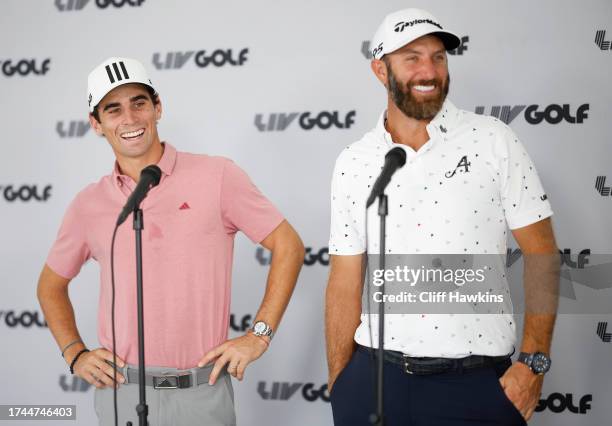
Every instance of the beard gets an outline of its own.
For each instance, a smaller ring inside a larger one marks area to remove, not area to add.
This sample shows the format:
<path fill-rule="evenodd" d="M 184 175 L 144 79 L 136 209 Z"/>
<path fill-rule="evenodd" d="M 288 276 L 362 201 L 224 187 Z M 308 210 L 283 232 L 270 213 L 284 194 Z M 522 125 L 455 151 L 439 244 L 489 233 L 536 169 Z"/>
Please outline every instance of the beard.
<path fill-rule="evenodd" d="M 388 74 L 389 92 L 394 103 L 406 116 L 419 120 L 431 120 L 440 111 L 449 91 L 450 81 L 450 74 L 444 82 L 440 79 L 424 80 L 406 83 L 399 82 L 395 76 L 390 66 L 387 66 Z M 433 85 L 441 89 L 435 97 L 429 97 L 423 100 L 418 100 L 413 96 L 412 91 L 413 87 L 419 85 L 428 86 Z"/>

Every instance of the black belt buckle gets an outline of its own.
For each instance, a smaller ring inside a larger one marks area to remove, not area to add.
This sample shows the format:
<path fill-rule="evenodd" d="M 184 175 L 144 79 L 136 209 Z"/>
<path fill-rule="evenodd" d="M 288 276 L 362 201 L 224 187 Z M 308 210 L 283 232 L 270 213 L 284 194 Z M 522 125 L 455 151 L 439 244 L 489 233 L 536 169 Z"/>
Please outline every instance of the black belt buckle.
<path fill-rule="evenodd" d="M 428 375 L 444 373 L 449 371 L 453 367 L 449 365 L 442 363 L 431 363 L 427 364 L 411 363 L 409 359 L 411 358 L 405 354 L 403 354 L 404 360 L 403 364 L 405 373 L 413 375 Z"/>
<path fill-rule="evenodd" d="M 153 385 L 154 389 L 178 389 L 187 388 L 191 386 L 189 378 L 191 377 L 191 373 L 184 373 L 177 375 L 173 375 L 153 376 Z"/>

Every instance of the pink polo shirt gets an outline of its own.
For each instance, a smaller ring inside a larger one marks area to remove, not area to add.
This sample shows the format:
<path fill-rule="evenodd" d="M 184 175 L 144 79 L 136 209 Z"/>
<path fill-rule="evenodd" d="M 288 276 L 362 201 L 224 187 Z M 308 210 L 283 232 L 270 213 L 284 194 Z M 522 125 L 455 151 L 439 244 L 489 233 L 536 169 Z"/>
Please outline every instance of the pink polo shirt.
<path fill-rule="evenodd" d="M 225 158 L 178 152 L 166 142 L 164 152 L 158 164 L 163 173 L 160 184 L 152 189 L 142 204 L 144 219 L 143 242 L 143 270 L 146 365 L 185 369 L 194 367 L 206 352 L 227 339 L 234 237 L 237 231 L 242 231 L 255 243 L 259 243 L 282 222 L 283 216 L 260 192 L 245 173 L 230 160 Z M 59 275 L 71 279 L 78 274 L 82 265 L 91 257 L 100 264 L 100 296 L 98 310 L 98 335 L 101 346 L 112 349 L 110 250 L 112 233 L 117 216 L 136 184 L 132 179 L 119 173 L 116 165 L 113 173 L 88 186 L 77 195 L 68 208 L 56 240 L 47 259 L 47 265 Z M 129 363 L 138 364 L 136 299 L 135 242 L 131 215 L 119 228 L 115 244 L 115 301 L 117 355 Z"/>

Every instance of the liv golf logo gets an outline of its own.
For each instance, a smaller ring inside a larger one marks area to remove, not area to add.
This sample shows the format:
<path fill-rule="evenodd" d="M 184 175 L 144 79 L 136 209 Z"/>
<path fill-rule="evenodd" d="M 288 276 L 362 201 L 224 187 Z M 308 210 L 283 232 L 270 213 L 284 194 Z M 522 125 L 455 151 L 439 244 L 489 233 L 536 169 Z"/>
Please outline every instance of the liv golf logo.
<path fill-rule="evenodd" d="M 23 327 L 26 328 L 35 327 L 42 328 L 46 328 L 47 324 L 41 312 L 35 311 L 18 311 L 11 310 L 7 311 L 0 311 L 0 324 L 2 323 L 11 328 Z"/>
<path fill-rule="evenodd" d="M 327 384 L 317 385 L 311 382 L 310 383 L 294 382 L 273 382 L 270 384 L 265 381 L 258 382 L 257 391 L 261 398 L 265 400 L 270 400 L 287 401 L 300 391 L 302 398 L 309 402 L 314 402 L 319 399 L 324 402 L 331 402 L 327 388 Z"/>
<path fill-rule="evenodd" d="M 580 397 L 571 393 L 564 393 L 555 392 L 550 394 L 547 398 L 540 399 L 535 411 L 540 412 L 547 410 L 557 414 L 567 411 L 576 414 L 586 414 L 591 408 L 592 399 L 592 394 L 587 394 Z"/>
<path fill-rule="evenodd" d="M 0 59 L 0 66 L 1 74 L 7 77 L 11 77 L 15 75 L 24 77 L 30 75 L 44 75 L 50 70 L 50 58 L 42 60 L 32 59 Z"/>
<path fill-rule="evenodd" d="M 329 251 L 328 247 L 323 247 L 320 249 L 309 247 L 305 247 L 304 265 L 308 266 L 312 266 L 318 264 L 325 266 L 328 266 L 330 260 L 329 255 Z M 270 252 L 266 250 L 261 247 L 256 247 L 255 257 L 257 261 L 260 265 L 265 266 L 271 264 L 272 257 Z"/>
<path fill-rule="evenodd" d="M 510 124 L 520 114 L 524 112 L 524 119 L 530 124 L 534 125 L 539 124 L 545 121 L 550 124 L 558 124 L 563 121 L 573 124 L 577 123 L 581 124 L 588 118 L 589 104 L 583 104 L 573 111 L 573 108 L 568 104 L 559 105 L 557 104 L 552 104 L 546 107 L 541 107 L 537 104 L 527 106 L 525 105 L 516 105 L 492 106 L 490 109 L 490 115 L 499 119 L 506 124 Z M 476 114 L 485 115 L 485 106 L 478 106 L 474 109 Z"/>
<path fill-rule="evenodd" d="M 463 52 L 468 50 L 467 44 L 469 41 L 469 36 L 462 36 L 460 40 L 460 45 L 455 49 L 449 51 L 447 52 L 451 55 L 463 55 Z"/>
<path fill-rule="evenodd" d="M 34 200 L 41 202 L 46 202 L 51 196 L 52 185 L 41 186 L 25 184 L 27 185 L 14 185 L 10 184 L 8 185 L 0 186 L 0 200 L 3 199 L 10 203 L 18 201 L 28 202 Z"/>
<path fill-rule="evenodd" d="M 65 374 L 61 374 L 59 380 L 59 385 L 61 389 L 65 392 L 86 392 L 90 389 L 92 385 L 87 382 L 79 377 L 75 375 L 73 376 L 69 376 Z"/>
<path fill-rule="evenodd" d="M 606 32 L 605 30 L 600 30 L 596 32 L 595 40 L 595 44 L 602 50 L 612 50 L 611 43 L 610 41 L 605 40 Z"/>
<path fill-rule="evenodd" d="M 370 47 L 370 41 L 369 41 L 365 40 L 367 41 L 362 41 L 361 52 L 365 58 L 369 60 L 373 58 L 372 53 Z"/>
<path fill-rule="evenodd" d="M 606 181 L 607 177 L 605 176 L 597 176 L 596 179 L 595 184 L 595 188 L 599 193 L 600 195 L 605 197 L 610 196 L 611 192 L 611 188 L 608 186 L 606 186 Z"/>
<path fill-rule="evenodd" d="M 81 120 L 74 120 L 70 121 L 58 121 L 56 124 L 56 131 L 60 138 L 80 138 L 84 136 L 88 131 L 90 129 L 90 125 L 89 121 Z"/>
<path fill-rule="evenodd" d="M 197 67 L 204 68 L 210 65 L 220 67 L 225 65 L 238 66 L 242 66 L 247 60 L 248 48 L 244 48 L 235 53 L 232 49 L 218 49 L 209 51 L 205 50 L 193 51 L 182 51 L 168 52 L 164 54 L 160 53 L 154 53 L 152 61 L 154 66 L 159 70 L 168 69 L 181 69 L 191 58 Z"/>
<path fill-rule="evenodd" d="M 255 125 L 259 131 L 284 131 L 297 119 L 299 126 L 304 130 L 311 130 L 315 128 L 323 130 L 327 130 L 331 128 L 346 129 L 350 128 L 354 123 L 356 112 L 354 109 L 342 116 L 339 111 L 322 111 L 318 113 L 309 112 L 275 113 L 270 114 L 266 117 L 262 114 L 256 114 L 255 119 Z"/>
<path fill-rule="evenodd" d="M 597 326 L 597 334 L 604 343 L 610 343 L 612 340 L 612 333 L 608 332 L 607 328 L 609 323 L 605 322 L 599 322 Z"/>
<path fill-rule="evenodd" d="M 137 7 L 141 6 L 145 0 L 95 0 L 95 5 L 101 9 L 105 9 L 111 6 L 116 8 L 120 8 L 124 6 L 128 6 Z M 61 12 L 68 11 L 79 11 L 83 9 L 91 0 L 55 0 L 55 5 L 57 9 Z"/>

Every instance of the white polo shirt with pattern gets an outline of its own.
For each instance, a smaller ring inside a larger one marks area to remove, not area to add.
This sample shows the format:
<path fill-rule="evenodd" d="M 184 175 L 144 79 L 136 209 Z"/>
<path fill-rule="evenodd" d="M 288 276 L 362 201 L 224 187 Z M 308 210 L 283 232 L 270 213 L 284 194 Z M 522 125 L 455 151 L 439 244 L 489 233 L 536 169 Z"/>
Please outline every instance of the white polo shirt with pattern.
<path fill-rule="evenodd" d="M 384 156 L 392 147 L 401 146 L 407 153 L 406 165 L 396 172 L 386 190 L 389 200 L 387 227 L 386 253 L 420 254 L 507 254 L 507 229 L 521 228 L 544 219 L 552 215 L 551 207 L 530 157 L 513 131 L 498 119 L 458 109 L 447 99 L 441 110 L 426 127 L 430 140 L 416 152 L 408 146 L 394 143 L 384 126 L 386 111 L 381 115 L 377 125 L 360 140 L 346 147 L 336 161 L 332 181 L 329 253 L 333 255 L 354 255 L 366 253 L 375 254 L 379 253 L 379 221 L 376 201 L 368 210 L 368 234 L 366 240 L 365 219 L 365 202 L 384 162 Z M 495 356 L 512 353 L 516 344 L 516 328 L 511 310 L 502 314 L 391 314 L 385 316 L 385 349 L 399 351 L 411 356 L 459 358 L 475 354 Z M 355 334 L 355 341 L 363 346 L 378 347 L 378 314 L 367 315 L 362 313 L 360 325 Z"/>

